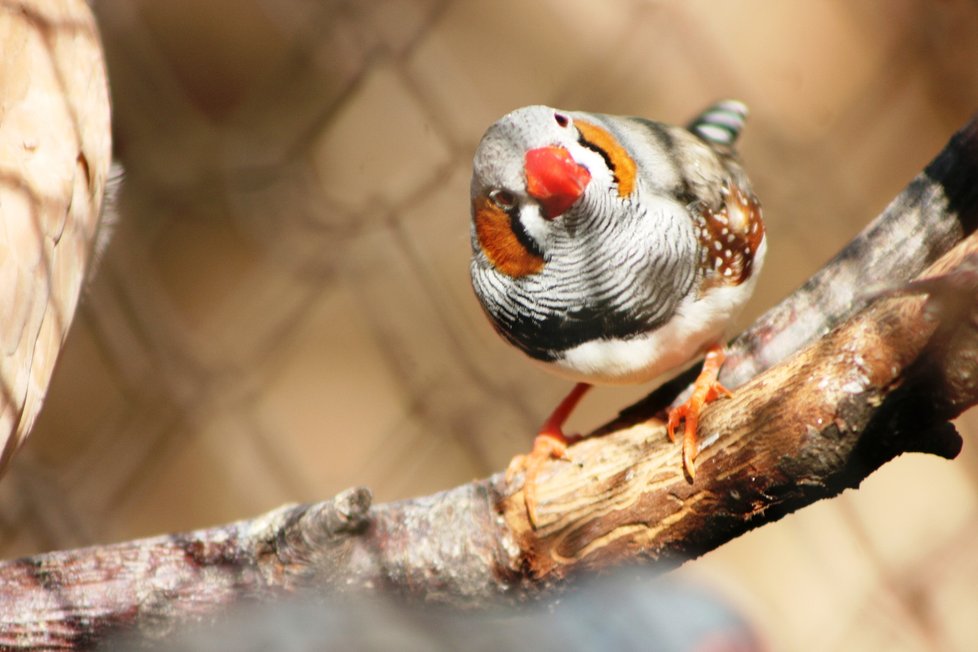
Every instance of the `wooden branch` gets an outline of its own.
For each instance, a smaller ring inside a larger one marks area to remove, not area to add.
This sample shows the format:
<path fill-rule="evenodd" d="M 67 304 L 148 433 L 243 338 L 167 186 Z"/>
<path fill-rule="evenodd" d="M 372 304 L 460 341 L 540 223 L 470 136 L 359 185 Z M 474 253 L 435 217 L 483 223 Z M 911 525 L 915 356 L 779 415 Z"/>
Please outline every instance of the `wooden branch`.
<path fill-rule="evenodd" d="M 933 161 L 894 199 L 886 209 L 839 253 L 800 288 L 762 316 L 728 346 L 726 362 L 719 379 L 728 387 L 737 387 L 824 334 L 863 305 L 872 295 L 866 289 L 891 286 L 915 277 L 978 226 L 978 117 L 973 117 L 949 142 Z M 605 431 L 644 420 L 671 404 L 682 401 L 697 372 L 695 368 L 665 384 L 641 401 L 623 411 L 619 418 L 600 430 Z"/>
<path fill-rule="evenodd" d="M 550 595 L 581 571 L 636 561 L 654 562 L 662 570 L 718 546 L 745 531 L 853 485 L 897 454 L 915 450 L 953 458 L 961 441 L 948 421 L 978 400 L 978 218 L 978 123 L 972 121 L 864 234 L 815 277 L 738 339 L 726 378 L 731 385 L 746 381 L 731 399 L 714 403 L 699 424 L 702 444 L 695 484 L 688 483 L 682 473 L 679 447 L 668 443 L 660 421 L 644 419 L 674 399 L 676 391 L 660 390 L 604 428 L 603 433 L 570 448 L 571 461 L 550 462 L 538 477 L 538 528 L 530 527 L 519 477 L 509 484 L 501 474 L 435 495 L 370 507 L 369 491 L 354 488 L 325 503 L 284 507 L 258 519 L 195 532 L 27 558 L 0 564 L 0 646 L 85 647 L 124 627 L 157 637 L 188 619 L 210 618 L 241 599 L 264 599 L 300 591 L 374 590 L 469 607 Z M 867 306 L 850 315 L 854 303 Z"/>

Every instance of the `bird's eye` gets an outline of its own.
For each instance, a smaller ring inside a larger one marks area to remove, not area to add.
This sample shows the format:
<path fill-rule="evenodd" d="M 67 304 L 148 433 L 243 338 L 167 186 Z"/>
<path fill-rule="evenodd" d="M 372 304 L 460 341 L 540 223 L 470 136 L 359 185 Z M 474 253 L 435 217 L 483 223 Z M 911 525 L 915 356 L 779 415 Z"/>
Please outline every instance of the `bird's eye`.
<path fill-rule="evenodd" d="M 507 211 L 513 208 L 516 204 L 516 198 L 513 193 L 502 189 L 497 189 L 489 192 L 489 199 L 498 207 L 503 210 Z"/>
<path fill-rule="evenodd" d="M 555 113 L 554 116 L 555 122 L 561 127 L 567 127 L 570 123 L 569 117 L 560 113 Z"/>

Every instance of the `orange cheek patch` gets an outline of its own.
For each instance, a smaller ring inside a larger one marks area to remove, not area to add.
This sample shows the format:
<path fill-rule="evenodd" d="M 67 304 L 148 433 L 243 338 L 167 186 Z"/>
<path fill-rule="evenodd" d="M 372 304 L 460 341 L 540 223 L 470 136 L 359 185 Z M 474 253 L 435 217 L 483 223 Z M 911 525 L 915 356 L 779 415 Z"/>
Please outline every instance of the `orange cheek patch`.
<path fill-rule="evenodd" d="M 476 233 L 481 249 L 488 259 L 499 271 L 512 277 L 521 277 L 539 272 L 544 266 L 543 258 L 528 250 L 515 234 L 508 214 L 487 198 L 483 197 L 474 200 L 473 205 Z"/>
<path fill-rule="evenodd" d="M 613 135 L 606 130 L 596 125 L 576 119 L 575 125 L 586 142 L 601 150 L 606 154 L 613 169 L 612 171 L 618 183 L 618 193 L 622 198 L 631 194 L 634 188 L 636 172 L 636 165 L 634 161 Z"/>

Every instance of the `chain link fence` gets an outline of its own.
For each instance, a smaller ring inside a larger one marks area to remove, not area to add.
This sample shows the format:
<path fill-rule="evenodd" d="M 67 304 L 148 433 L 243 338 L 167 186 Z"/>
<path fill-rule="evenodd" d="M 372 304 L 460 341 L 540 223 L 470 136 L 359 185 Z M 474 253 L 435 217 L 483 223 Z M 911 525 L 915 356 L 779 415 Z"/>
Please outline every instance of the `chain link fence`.
<path fill-rule="evenodd" d="M 116 234 L 84 299 L 34 434 L 0 485 L 0 543 L 5 557 L 209 525 L 259 513 L 285 502 L 318 500 L 351 485 L 368 485 L 379 501 L 433 492 L 503 469 L 511 456 L 528 448 L 535 428 L 568 386 L 538 371 L 494 335 L 468 287 L 468 182 L 472 150 L 487 125 L 514 107 L 536 103 L 683 122 L 718 96 L 743 98 L 753 110 L 741 149 L 766 212 L 770 246 L 764 274 L 743 325 L 803 281 L 880 210 L 978 106 L 978 3 L 963 1 L 728 2 L 376 0 L 370 2 L 238 0 L 98 0 L 94 5 L 104 38 L 112 86 L 117 150 L 127 169 Z M 860 488 L 752 533 L 678 572 L 717 587 L 749 615 L 777 649 L 966 650 L 976 636 L 978 557 L 970 545 L 978 528 L 978 458 L 968 444 L 956 463 L 910 457 L 888 464 Z M 645 391 L 639 389 L 601 389 L 586 401 L 572 426 L 596 425 Z M 969 444 L 978 427 L 978 417 L 966 414 L 959 423 Z"/>

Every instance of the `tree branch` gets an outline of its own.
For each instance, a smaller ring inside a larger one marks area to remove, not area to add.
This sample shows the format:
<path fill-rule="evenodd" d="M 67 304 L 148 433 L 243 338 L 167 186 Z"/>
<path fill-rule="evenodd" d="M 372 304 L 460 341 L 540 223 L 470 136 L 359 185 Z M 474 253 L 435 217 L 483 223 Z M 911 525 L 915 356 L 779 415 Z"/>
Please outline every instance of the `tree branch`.
<path fill-rule="evenodd" d="M 196 532 L 39 556 L 0 564 L 0 645 L 85 647 L 117 629 L 133 627 L 156 637 L 188 618 L 210 618 L 232 602 L 304 591 L 381 590 L 453 605 L 474 606 L 550 595 L 581 571 L 641 560 L 666 569 L 809 503 L 854 486 L 883 463 L 904 452 L 921 451 L 954 458 L 961 442 L 949 420 L 978 400 L 978 219 L 978 123 L 971 121 L 873 224 L 818 274 L 736 340 L 723 377 L 729 385 L 741 385 L 732 399 L 716 402 L 703 414 L 696 482 L 689 484 L 682 473 L 679 447 L 667 442 L 661 421 L 648 419 L 676 398 L 680 382 L 670 383 L 570 450 L 571 461 L 550 462 L 538 477 L 538 528 L 531 527 L 524 507 L 521 477 L 509 482 L 500 474 L 435 495 L 370 507 L 369 491 L 354 488 L 324 503 L 283 507 L 260 518 Z"/>

